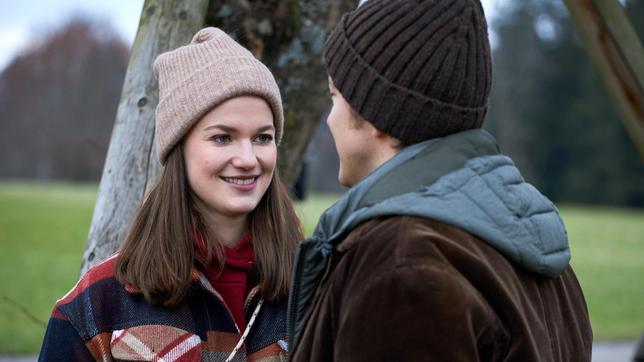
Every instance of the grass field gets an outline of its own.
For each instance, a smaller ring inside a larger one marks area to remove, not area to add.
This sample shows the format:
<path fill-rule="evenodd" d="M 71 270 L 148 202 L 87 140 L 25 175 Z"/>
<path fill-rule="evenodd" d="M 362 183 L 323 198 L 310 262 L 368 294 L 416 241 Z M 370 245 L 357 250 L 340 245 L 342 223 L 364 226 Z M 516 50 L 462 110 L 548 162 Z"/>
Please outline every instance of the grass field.
<path fill-rule="evenodd" d="M 73 286 L 80 270 L 80 263 L 92 214 L 96 191 L 96 186 L 77 185 L 32 185 L 0 184 L 0 281 L 0 353 L 33 353 L 39 350 L 45 328 L 40 322 L 46 323 L 54 302 Z M 24 313 L 21 308 L 25 309 L 29 314 Z"/>
<path fill-rule="evenodd" d="M 636 339 L 644 332 L 644 210 L 636 210 L 578 207 L 579 206 L 562 208 L 563 217 L 567 227 L 572 249 L 572 263 L 586 297 L 594 332 L 597 339 Z"/>
<path fill-rule="evenodd" d="M 77 279 L 97 189 L 94 185 L 32 184 L 0 183 L 0 329 L 0 354 L 37 353 L 42 340 L 44 328 L 54 302 L 73 286 Z M 562 211 L 569 233 L 573 256 L 573 264 L 586 295 L 596 340 L 636 339 L 644 330 L 644 210 L 635 210 L 570 206 L 563 206 Z M 336 199 L 331 196 L 315 196 L 296 206 L 306 233 L 310 234 L 320 213 Z"/>

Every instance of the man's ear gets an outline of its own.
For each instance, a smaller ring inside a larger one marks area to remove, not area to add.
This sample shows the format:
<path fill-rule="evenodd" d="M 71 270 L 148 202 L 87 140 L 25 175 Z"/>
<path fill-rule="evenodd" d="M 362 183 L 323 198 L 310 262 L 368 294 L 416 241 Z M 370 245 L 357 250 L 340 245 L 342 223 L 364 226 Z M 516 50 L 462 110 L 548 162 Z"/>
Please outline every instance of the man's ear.
<path fill-rule="evenodd" d="M 374 126 L 370 124 L 371 126 L 371 136 L 377 139 L 381 139 L 389 137 L 390 136 L 386 133 L 381 131 Z"/>
<path fill-rule="evenodd" d="M 404 148 L 404 146 L 401 141 L 385 132 L 381 131 L 374 126 L 369 123 L 372 127 L 371 131 L 371 135 L 374 139 L 378 141 L 382 141 L 383 143 L 388 144 L 393 148 L 397 150 Z"/>

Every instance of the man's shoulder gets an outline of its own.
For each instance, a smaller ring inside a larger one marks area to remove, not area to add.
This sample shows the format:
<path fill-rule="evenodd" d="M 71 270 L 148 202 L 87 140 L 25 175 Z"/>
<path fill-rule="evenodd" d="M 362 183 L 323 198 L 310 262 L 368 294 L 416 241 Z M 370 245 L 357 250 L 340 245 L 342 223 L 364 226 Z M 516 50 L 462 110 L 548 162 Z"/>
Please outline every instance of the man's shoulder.
<path fill-rule="evenodd" d="M 418 217 L 408 216 L 391 216 L 369 220 L 353 229 L 338 246 L 337 251 L 346 254 L 352 259 L 371 265 L 380 270 L 398 268 L 404 266 L 412 267 L 445 262 L 442 252 L 457 245 L 459 234 L 464 232 L 439 222 Z"/>
<path fill-rule="evenodd" d="M 450 225 L 434 220 L 413 216 L 396 215 L 374 219 L 364 222 L 347 234 L 343 241 L 339 244 L 338 249 L 344 251 L 355 247 L 366 248 L 376 247 L 382 249 L 401 249 L 432 245 L 437 243 L 446 244 L 453 244 L 459 239 L 472 237 L 469 233 Z"/>
<path fill-rule="evenodd" d="M 373 219 L 352 230 L 338 247 L 339 251 L 348 254 L 353 261 L 380 270 L 390 270 L 404 268 L 424 276 L 440 274 L 469 274 L 477 265 L 484 269 L 488 265 L 501 265 L 509 270 L 513 269 L 511 263 L 496 250 L 478 237 L 456 227 L 435 220 L 412 216 L 393 216 L 384 218 Z"/>
<path fill-rule="evenodd" d="M 466 257 L 473 252 L 462 245 L 464 238 L 473 237 L 460 229 L 433 220 L 409 216 L 395 216 L 371 220 L 361 225 L 350 233 L 341 245 L 348 246 L 339 258 L 333 283 L 352 293 L 363 293 L 367 295 L 376 290 L 384 291 L 391 290 L 414 293 L 418 290 L 440 290 L 443 295 L 456 295 L 472 287 L 467 280 L 468 268 L 462 268 L 462 260 L 476 261 Z M 474 303 L 477 301 L 467 301 L 466 303 Z M 430 298 L 429 294 L 422 297 Z"/>

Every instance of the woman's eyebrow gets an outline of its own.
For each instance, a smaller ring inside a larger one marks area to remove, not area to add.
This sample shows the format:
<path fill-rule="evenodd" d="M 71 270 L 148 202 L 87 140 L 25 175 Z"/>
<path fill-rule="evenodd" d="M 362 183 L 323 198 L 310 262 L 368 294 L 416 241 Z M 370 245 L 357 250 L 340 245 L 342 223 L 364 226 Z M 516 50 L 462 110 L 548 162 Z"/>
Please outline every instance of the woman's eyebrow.
<path fill-rule="evenodd" d="M 203 130 L 205 131 L 213 129 L 219 129 L 227 133 L 232 133 L 237 132 L 237 129 L 233 127 L 228 126 L 224 125 L 216 124 L 215 125 L 211 125 L 204 128 Z M 258 128 L 256 132 L 263 132 L 275 129 L 274 125 L 270 124 Z"/>
<path fill-rule="evenodd" d="M 275 129 L 274 125 L 270 124 L 270 125 L 263 126 L 259 128 L 258 128 L 257 132 L 263 132 L 272 130 L 276 130 Z"/>
<path fill-rule="evenodd" d="M 216 125 L 211 125 L 204 128 L 203 131 L 205 131 L 213 129 L 219 129 L 223 131 L 228 133 L 232 133 L 236 131 L 236 129 L 235 128 L 224 125 L 214 124 Z"/>

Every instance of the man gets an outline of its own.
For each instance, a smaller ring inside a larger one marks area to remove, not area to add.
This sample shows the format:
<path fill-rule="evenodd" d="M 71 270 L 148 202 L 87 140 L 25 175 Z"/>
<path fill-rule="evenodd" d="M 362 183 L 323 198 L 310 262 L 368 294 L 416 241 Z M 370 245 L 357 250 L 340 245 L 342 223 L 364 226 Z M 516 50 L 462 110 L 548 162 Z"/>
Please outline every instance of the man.
<path fill-rule="evenodd" d="M 313 237 L 302 242 L 297 252 L 288 316 L 291 357 L 293 361 L 426 361 L 430 360 L 449 361 L 589 361 L 593 339 L 583 294 L 569 263 L 570 256 L 565 228 L 555 205 L 524 180 L 510 159 L 500 153 L 492 136 L 481 129 L 486 112 L 491 82 L 491 63 L 486 21 L 479 0 L 371 0 L 342 18 L 326 42 L 325 55 L 333 106 L 327 121 L 340 157 L 339 181 L 352 189 L 322 215 Z"/>

